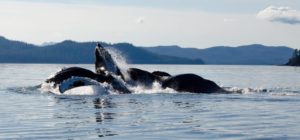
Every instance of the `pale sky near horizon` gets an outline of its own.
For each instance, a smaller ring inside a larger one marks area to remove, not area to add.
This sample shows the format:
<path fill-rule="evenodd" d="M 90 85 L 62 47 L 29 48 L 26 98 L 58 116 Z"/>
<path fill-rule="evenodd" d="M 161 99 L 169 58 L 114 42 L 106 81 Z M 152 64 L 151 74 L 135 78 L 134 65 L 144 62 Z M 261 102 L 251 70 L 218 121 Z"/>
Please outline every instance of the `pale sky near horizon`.
<path fill-rule="evenodd" d="M 45 42 L 59 42 L 68 39 L 79 41 L 103 41 L 111 43 L 128 42 L 138 46 L 177 45 L 184 47 L 204 48 L 221 45 L 230 46 L 236 46 L 250 44 L 260 44 L 278 46 L 288 46 L 294 48 L 300 48 L 300 0 L 0 0 L 0 35 L 9 39 L 25 41 L 29 43 L 38 44 Z"/>

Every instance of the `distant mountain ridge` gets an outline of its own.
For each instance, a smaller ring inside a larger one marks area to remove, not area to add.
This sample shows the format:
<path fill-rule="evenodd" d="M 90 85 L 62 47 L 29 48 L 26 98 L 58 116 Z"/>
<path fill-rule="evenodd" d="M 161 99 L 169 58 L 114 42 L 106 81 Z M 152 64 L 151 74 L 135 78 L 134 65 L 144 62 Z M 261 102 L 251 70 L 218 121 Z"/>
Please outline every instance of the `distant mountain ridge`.
<path fill-rule="evenodd" d="M 184 57 L 193 59 L 200 58 L 207 64 L 219 64 L 252 65 L 281 65 L 286 63 L 293 53 L 293 49 L 288 47 L 282 46 L 266 46 L 259 44 L 248 45 L 235 47 L 221 46 L 213 47 L 205 49 L 187 48 L 182 48 L 178 46 L 167 46 L 149 47 L 145 48 L 145 49 L 154 53 L 173 56 Z"/>
<path fill-rule="evenodd" d="M 128 43 L 122 43 L 110 44 L 103 42 L 101 42 L 103 46 L 115 49 L 116 50 L 125 57 L 128 63 L 137 64 L 211 64 L 219 64 L 242 65 L 281 65 L 287 63 L 292 54 L 295 49 L 283 46 L 266 46 L 259 44 L 255 44 L 235 47 L 221 46 L 213 47 L 205 49 L 187 48 L 182 48 L 176 45 L 172 46 L 142 47 L 136 47 Z M 96 42 L 77 42 L 70 40 L 66 40 L 62 42 L 58 43 L 47 44 L 46 46 L 39 46 L 19 41 L 12 41 L 0 36 L 0 63 L 94 63 L 94 51 Z"/>
<path fill-rule="evenodd" d="M 42 47 L 31 44 L 26 43 L 19 41 L 12 41 L 0 36 L 0 63 L 94 63 L 94 51 L 96 42 L 77 42 L 69 40 L 64 41 L 59 43 L 51 44 Z M 126 59 L 128 63 L 139 64 L 203 64 L 203 61 L 200 59 L 194 59 L 182 58 L 174 56 L 170 56 L 162 55 L 150 52 L 142 48 L 139 48 L 127 43 L 108 44 L 101 41 L 102 46 L 114 48 L 119 51 Z"/>

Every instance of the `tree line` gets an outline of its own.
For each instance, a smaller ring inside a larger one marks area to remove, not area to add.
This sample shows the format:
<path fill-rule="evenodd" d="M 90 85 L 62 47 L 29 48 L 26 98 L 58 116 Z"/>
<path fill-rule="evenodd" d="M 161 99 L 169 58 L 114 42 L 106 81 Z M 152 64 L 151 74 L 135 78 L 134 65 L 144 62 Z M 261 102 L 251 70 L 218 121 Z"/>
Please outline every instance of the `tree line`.
<path fill-rule="evenodd" d="M 296 49 L 295 49 L 293 53 L 292 57 L 291 57 L 286 65 L 295 66 L 300 66 L 300 50 Z"/>

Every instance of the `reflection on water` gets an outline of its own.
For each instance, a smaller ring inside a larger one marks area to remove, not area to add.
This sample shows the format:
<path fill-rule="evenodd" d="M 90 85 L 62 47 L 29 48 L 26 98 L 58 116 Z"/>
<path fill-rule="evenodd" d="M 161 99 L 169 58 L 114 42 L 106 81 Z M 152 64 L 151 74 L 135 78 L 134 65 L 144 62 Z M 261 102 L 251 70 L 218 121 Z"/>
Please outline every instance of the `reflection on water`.
<path fill-rule="evenodd" d="M 178 108 L 186 109 L 184 108 L 189 109 L 194 107 L 194 104 L 193 103 L 178 101 L 173 101 L 173 102 L 177 107 L 178 105 Z"/>
<path fill-rule="evenodd" d="M 116 104 L 112 102 L 110 98 L 97 98 L 93 100 L 94 106 L 94 107 L 97 111 L 95 113 L 96 122 L 100 123 L 104 123 L 106 121 L 113 121 L 114 117 L 117 116 L 116 113 L 109 112 L 105 112 L 105 110 L 102 110 L 108 108 L 108 109 L 112 108 L 116 108 Z"/>
<path fill-rule="evenodd" d="M 93 100 L 94 105 L 95 109 L 112 108 L 116 108 L 116 104 L 111 101 L 111 98 L 97 98 Z"/>
<path fill-rule="evenodd" d="M 98 137 L 104 137 L 111 136 L 115 136 L 119 134 L 115 134 L 107 129 L 101 128 L 103 129 L 98 128 L 97 127 L 96 132 L 98 135 Z"/>
<path fill-rule="evenodd" d="M 112 123 L 118 113 L 111 112 L 113 108 L 117 108 L 117 105 L 113 102 L 111 98 L 107 97 L 87 97 L 81 96 L 83 97 L 73 96 L 59 96 L 53 95 L 56 100 L 56 106 L 65 107 L 59 109 L 60 111 L 54 113 L 53 118 L 57 120 L 56 127 L 63 127 L 69 132 L 74 132 L 74 130 L 79 129 L 82 131 L 87 131 L 92 138 L 93 133 L 97 137 L 102 137 L 119 135 L 111 130 L 108 124 Z M 94 132 L 91 132 L 90 128 L 94 128 Z"/>
<path fill-rule="evenodd" d="M 96 122 L 102 123 L 106 121 L 111 121 L 115 118 L 112 117 L 116 116 L 116 113 L 102 112 L 97 112 L 95 113 L 96 117 Z"/>
<path fill-rule="evenodd" d="M 99 125 L 111 122 L 114 120 L 117 115 L 118 114 L 107 111 L 113 108 L 116 108 L 116 104 L 112 102 L 111 98 L 97 98 L 93 100 L 94 107 L 96 111 L 95 112 L 95 122 Z M 95 128 L 96 132 L 98 135 L 98 137 L 115 136 L 119 134 L 115 133 L 108 128 Z"/>

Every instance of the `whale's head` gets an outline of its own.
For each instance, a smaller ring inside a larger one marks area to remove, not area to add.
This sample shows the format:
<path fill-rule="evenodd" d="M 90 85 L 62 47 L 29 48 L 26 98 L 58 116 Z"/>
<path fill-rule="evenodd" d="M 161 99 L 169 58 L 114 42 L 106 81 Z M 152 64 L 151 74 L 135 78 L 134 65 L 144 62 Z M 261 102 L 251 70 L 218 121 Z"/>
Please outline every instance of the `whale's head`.
<path fill-rule="evenodd" d="M 109 53 L 100 43 L 98 43 L 95 50 L 95 56 L 96 60 L 95 61 L 95 65 L 96 73 L 99 74 L 106 74 L 121 75 L 121 74 L 120 70 L 110 54 Z"/>

